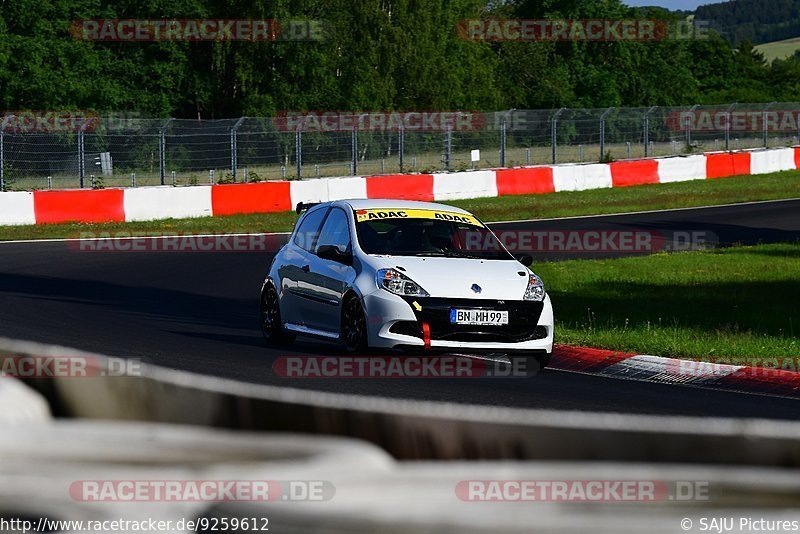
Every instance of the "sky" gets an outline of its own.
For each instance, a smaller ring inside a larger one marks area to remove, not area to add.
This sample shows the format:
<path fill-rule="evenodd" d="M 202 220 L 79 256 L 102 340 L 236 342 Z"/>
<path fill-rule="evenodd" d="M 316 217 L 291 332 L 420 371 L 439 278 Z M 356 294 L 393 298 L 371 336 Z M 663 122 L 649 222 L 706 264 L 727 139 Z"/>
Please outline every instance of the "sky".
<path fill-rule="evenodd" d="M 675 10 L 693 10 L 700 5 L 718 2 L 722 0 L 622 0 L 627 4 L 631 6 L 651 6 L 655 5 Z"/>

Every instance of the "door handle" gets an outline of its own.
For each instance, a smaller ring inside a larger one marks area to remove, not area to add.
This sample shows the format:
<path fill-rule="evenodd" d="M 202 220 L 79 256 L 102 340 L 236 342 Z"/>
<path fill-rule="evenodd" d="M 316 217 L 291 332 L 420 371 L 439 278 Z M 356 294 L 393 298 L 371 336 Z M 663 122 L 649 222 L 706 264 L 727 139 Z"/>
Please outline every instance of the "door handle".
<path fill-rule="evenodd" d="M 301 267 L 301 270 L 306 273 L 310 272 L 310 267 L 309 265 L 305 265 Z"/>

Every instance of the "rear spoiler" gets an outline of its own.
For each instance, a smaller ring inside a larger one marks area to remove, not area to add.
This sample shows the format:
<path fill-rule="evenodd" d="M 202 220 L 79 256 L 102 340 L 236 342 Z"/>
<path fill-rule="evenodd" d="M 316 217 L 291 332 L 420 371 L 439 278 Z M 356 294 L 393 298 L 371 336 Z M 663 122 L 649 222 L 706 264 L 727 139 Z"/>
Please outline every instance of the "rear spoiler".
<path fill-rule="evenodd" d="M 307 203 L 299 202 L 296 206 L 295 210 L 297 214 L 299 214 L 320 204 L 321 203 Z"/>

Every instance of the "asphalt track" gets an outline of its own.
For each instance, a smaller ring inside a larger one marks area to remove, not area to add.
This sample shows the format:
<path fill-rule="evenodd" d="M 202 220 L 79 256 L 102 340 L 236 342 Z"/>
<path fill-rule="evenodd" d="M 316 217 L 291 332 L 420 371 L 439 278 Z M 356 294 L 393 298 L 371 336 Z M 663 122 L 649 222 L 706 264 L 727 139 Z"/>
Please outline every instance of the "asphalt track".
<path fill-rule="evenodd" d="M 800 405 L 796 400 L 614 379 L 550 370 L 534 378 L 456 379 L 285 379 L 272 372 L 272 363 L 280 356 L 304 354 L 321 355 L 336 353 L 331 345 L 300 340 L 289 350 L 264 347 L 258 327 L 258 292 L 272 254 L 263 252 L 81 252 L 73 241 L 0 243 L 0 336 L 59 344 L 206 374 L 259 383 L 358 394 L 509 406 L 620 412 L 800 419 Z M 797 241 L 800 237 L 800 200 L 796 200 L 683 210 L 498 224 L 493 229 L 526 231 L 645 230 L 668 236 L 676 232 L 704 232 L 715 235 L 719 244 Z M 538 253 L 537 258 L 559 259 L 623 255 L 625 251 L 551 253 Z"/>

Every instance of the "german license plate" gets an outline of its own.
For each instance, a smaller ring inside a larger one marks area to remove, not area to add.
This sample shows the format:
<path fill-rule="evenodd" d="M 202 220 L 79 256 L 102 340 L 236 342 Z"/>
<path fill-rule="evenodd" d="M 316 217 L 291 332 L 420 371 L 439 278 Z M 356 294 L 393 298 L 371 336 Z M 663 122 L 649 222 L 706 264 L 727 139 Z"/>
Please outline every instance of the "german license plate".
<path fill-rule="evenodd" d="M 451 309 L 450 316 L 450 320 L 451 324 L 488 326 L 489 325 L 507 325 L 509 322 L 509 311 L 483 310 Z"/>

